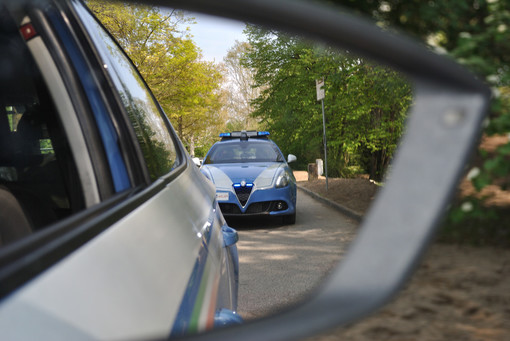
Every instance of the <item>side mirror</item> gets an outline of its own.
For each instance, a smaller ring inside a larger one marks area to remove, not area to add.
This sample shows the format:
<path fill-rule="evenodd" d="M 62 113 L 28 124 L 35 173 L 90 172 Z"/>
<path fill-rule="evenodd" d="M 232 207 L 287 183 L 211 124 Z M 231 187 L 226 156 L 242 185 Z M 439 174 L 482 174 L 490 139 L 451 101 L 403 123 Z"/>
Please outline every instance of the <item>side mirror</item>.
<path fill-rule="evenodd" d="M 269 318 L 249 322 L 243 325 L 220 329 L 189 337 L 194 340 L 267 340 L 288 340 L 302 338 L 325 329 L 352 322 L 378 309 L 392 298 L 403 286 L 415 268 L 428 244 L 433 238 L 437 225 L 456 187 L 468 158 L 477 142 L 490 97 L 490 90 L 476 78 L 451 60 L 440 56 L 404 37 L 382 30 L 373 23 L 340 12 L 335 8 L 300 1 L 282 0 L 263 1 L 257 0 L 230 0 L 218 1 L 200 0 L 146 1 L 155 4 L 161 4 L 245 21 L 304 35 L 313 40 L 341 47 L 395 68 L 406 74 L 414 83 L 415 102 L 406 127 L 406 131 L 392 164 L 392 172 L 364 220 L 357 237 L 341 264 L 336 268 L 309 300 Z"/>
<path fill-rule="evenodd" d="M 341 13 L 337 9 L 299 1 L 267 1 L 249 0 L 240 2 L 235 0 L 213 1 L 195 0 L 158 2 L 193 10 L 287 30 L 312 39 L 341 47 L 393 67 L 408 75 L 414 83 L 414 105 L 407 123 L 406 132 L 392 164 L 392 173 L 364 220 L 357 238 L 341 263 L 307 302 L 269 318 L 194 336 L 196 340 L 237 340 L 241 339 L 264 340 L 285 340 L 301 338 L 325 329 L 352 322 L 381 307 L 402 287 L 413 271 L 434 234 L 437 225 L 461 175 L 468 157 L 476 144 L 490 97 L 490 91 L 485 85 L 452 61 L 437 55 L 404 37 L 392 34 L 365 20 Z"/>
<path fill-rule="evenodd" d="M 202 162 L 201 161 L 198 157 L 193 157 L 192 160 L 194 164 L 198 167 L 201 167 Z"/>
<path fill-rule="evenodd" d="M 289 154 L 287 159 L 287 163 L 295 162 L 297 159 L 297 157 L 295 155 L 291 154 Z"/>

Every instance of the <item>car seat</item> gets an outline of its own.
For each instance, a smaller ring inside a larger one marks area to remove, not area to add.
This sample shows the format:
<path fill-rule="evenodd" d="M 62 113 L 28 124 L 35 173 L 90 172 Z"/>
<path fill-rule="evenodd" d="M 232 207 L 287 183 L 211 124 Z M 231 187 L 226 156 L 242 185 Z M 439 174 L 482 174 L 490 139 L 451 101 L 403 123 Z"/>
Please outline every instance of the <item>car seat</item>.
<path fill-rule="evenodd" d="M 14 195 L 4 186 L 0 185 L 0 247 L 13 242 L 31 234 L 31 229 L 30 224 L 20 204 Z"/>

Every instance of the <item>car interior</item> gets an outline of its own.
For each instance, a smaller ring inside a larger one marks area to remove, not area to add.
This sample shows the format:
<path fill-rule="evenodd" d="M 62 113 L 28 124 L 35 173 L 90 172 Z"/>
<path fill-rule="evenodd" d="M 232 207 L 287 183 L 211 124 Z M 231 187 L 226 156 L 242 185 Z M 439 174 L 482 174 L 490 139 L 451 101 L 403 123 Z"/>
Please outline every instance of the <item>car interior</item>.
<path fill-rule="evenodd" d="M 73 163 L 66 138 L 57 117 L 57 113 L 48 93 L 47 88 L 41 77 L 25 43 L 18 31 L 14 21 L 8 20 L 6 11 L 2 11 L 0 39 L 3 45 L 16 47 L 0 51 L 1 76 L 0 103 L 0 216 L 2 220 L 0 232 L 0 244 L 5 245 L 68 216 L 83 206 L 79 193 L 79 183 L 76 179 Z"/>

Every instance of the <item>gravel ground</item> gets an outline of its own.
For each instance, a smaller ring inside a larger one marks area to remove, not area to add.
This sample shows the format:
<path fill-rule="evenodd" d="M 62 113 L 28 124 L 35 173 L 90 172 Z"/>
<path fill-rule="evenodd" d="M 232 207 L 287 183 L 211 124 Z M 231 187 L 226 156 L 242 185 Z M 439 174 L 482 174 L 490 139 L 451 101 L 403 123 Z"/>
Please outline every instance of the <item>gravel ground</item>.
<path fill-rule="evenodd" d="M 510 250 L 485 247 L 470 247 L 436 243 L 432 245 L 418 270 L 406 287 L 392 302 L 371 316 L 355 324 L 312 337 L 307 341 L 352 340 L 360 341 L 369 340 L 418 340 L 422 341 L 460 340 L 473 341 L 510 340 Z M 329 190 L 326 194 L 324 178 L 308 182 L 306 172 L 294 172 L 299 185 L 316 192 L 320 195 L 359 212 L 364 212 L 377 192 L 377 186 L 366 179 L 329 179 L 328 184 Z"/>

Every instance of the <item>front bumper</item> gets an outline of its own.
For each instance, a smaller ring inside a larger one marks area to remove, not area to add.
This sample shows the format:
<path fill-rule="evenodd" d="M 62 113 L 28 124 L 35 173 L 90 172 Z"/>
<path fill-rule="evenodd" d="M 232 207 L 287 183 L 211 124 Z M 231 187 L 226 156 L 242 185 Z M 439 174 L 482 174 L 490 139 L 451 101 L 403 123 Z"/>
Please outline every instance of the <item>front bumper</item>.
<path fill-rule="evenodd" d="M 218 203 L 224 216 L 243 216 L 266 215 L 278 216 L 281 215 L 289 215 L 295 213 L 296 209 L 296 189 L 295 185 L 290 185 L 283 188 L 257 189 L 253 189 L 249 197 L 244 206 L 240 202 L 234 190 L 217 189 L 217 195 Z"/>

